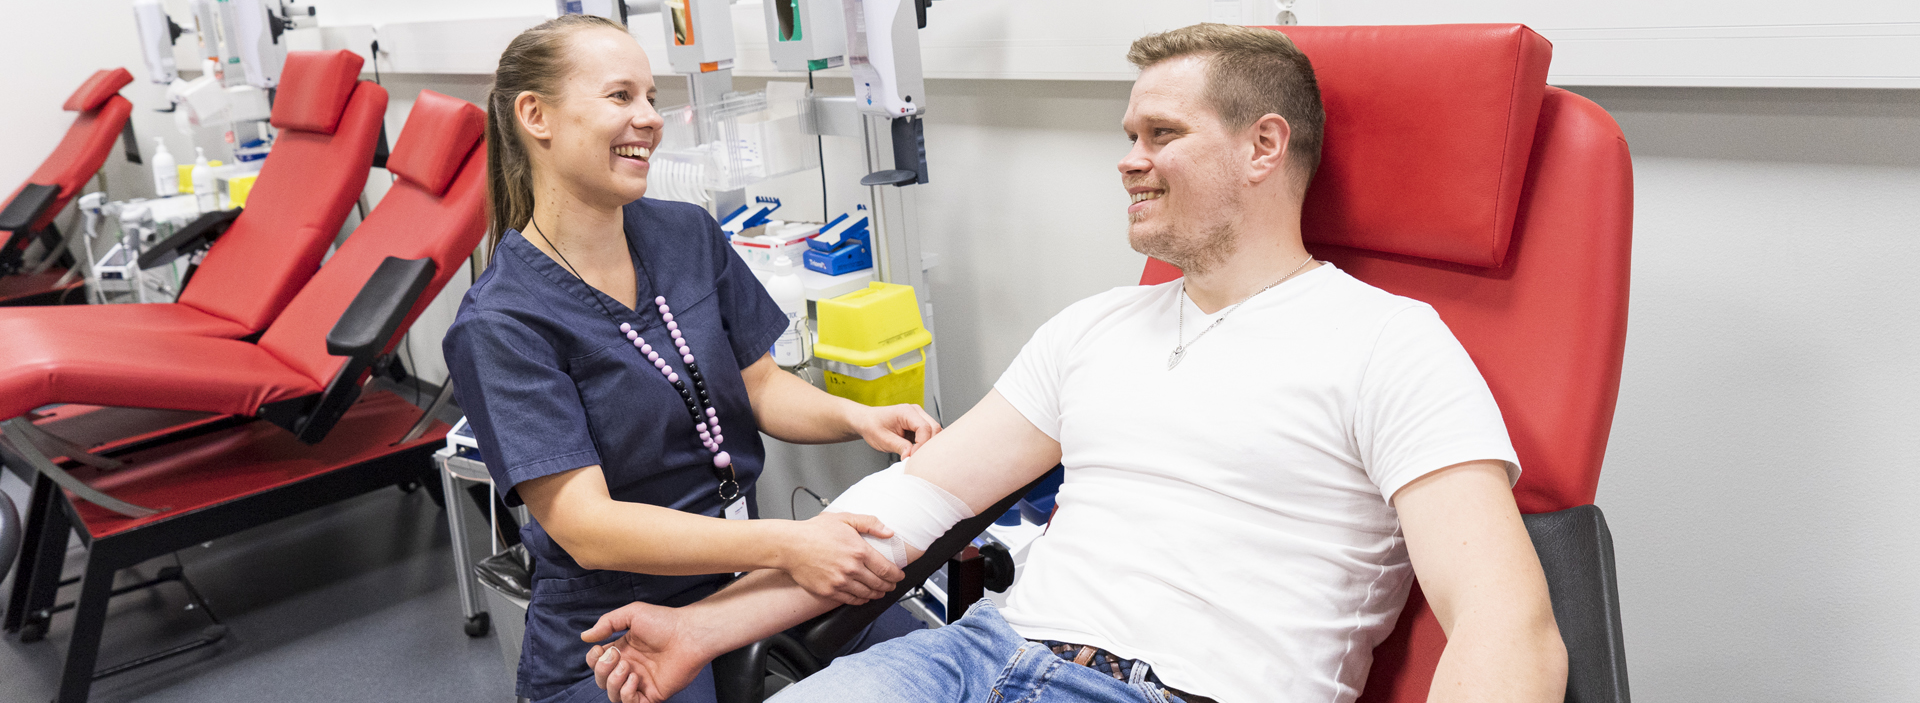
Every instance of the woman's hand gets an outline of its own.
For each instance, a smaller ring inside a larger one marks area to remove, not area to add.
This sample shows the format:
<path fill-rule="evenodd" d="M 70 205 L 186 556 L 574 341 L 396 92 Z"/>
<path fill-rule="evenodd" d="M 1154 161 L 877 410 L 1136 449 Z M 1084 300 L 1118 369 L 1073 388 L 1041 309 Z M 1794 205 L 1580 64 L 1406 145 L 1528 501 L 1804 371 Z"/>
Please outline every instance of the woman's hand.
<path fill-rule="evenodd" d="M 868 534 L 884 539 L 892 536 L 892 531 L 872 516 L 832 512 L 821 514 L 809 520 L 789 522 L 792 528 L 783 540 L 779 568 L 789 574 L 797 584 L 813 595 L 851 605 L 859 605 L 889 593 L 904 574 L 889 560 L 871 547 L 861 535 Z"/>
<path fill-rule="evenodd" d="M 848 423 L 873 449 L 906 457 L 918 449 L 941 430 L 941 425 L 918 404 L 903 404 L 883 407 L 858 406 L 848 419 Z"/>

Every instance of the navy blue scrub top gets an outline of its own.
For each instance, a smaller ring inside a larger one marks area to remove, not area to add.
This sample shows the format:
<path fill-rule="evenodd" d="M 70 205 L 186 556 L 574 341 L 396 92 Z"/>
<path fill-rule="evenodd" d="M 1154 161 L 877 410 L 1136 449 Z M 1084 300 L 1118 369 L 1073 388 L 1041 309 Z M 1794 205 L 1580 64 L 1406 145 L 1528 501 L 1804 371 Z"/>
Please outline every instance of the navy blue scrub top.
<path fill-rule="evenodd" d="M 468 417 L 496 487 L 510 506 L 522 503 L 514 488 L 523 481 L 600 464 L 612 498 L 718 517 L 724 509 L 710 455 L 700 443 L 681 395 L 620 332 L 619 323 L 629 323 L 657 350 L 675 347 L 652 301 L 663 294 L 702 371 L 749 509 L 757 515 L 754 486 L 763 466 L 764 453 L 740 370 L 760 359 L 786 327 L 786 318 L 704 210 L 691 204 L 642 199 L 624 207 L 625 231 L 636 257 L 638 312 L 594 289 L 513 230 L 503 234 L 489 266 L 465 296 L 443 345 L 458 401 Z M 519 676 L 519 694 L 535 700 L 569 698 L 583 677 L 592 679 L 578 635 L 604 613 L 634 600 L 676 606 L 698 600 L 724 584 L 731 575 L 661 576 L 583 569 L 533 520 L 521 534 L 534 559 L 535 584 Z M 691 377 L 681 360 L 663 355 L 689 386 Z"/>

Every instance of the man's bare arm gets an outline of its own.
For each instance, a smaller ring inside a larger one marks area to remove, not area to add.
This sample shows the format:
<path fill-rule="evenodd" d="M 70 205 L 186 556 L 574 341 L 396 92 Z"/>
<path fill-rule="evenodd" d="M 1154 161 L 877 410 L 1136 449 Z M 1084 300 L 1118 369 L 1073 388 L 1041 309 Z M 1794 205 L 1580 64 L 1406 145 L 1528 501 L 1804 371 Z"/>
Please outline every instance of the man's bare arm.
<path fill-rule="evenodd" d="M 719 655 L 800 624 L 838 605 L 834 600 L 816 597 L 797 586 L 784 571 L 756 571 L 712 596 L 684 608 L 672 609 L 637 603 L 609 613 L 581 637 L 587 641 L 601 641 L 624 629 L 629 633 L 606 649 L 597 646 L 588 653 L 600 684 L 623 701 L 660 701 L 684 687 L 706 662 Z M 905 471 L 957 496 L 977 514 L 1057 465 L 1062 454 L 1059 444 L 1040 431 L 994 390 L 970 411 L 915 452 Z M 918 559 L 918 550 L 911 550 L 908 557 Z"/>
<path fill-rule="evenodd" d="M 1559 702 L 1564 696 L 1567 656 L 1553 614 L 1543 570 L 1516 507 L 1503 464 L 1494 460 L 1455 465 L 1426 475 L 1401 488 L 1393 497 L 1415 573 L 1448 639 L 1427 697 L 1430 703 L 1458 701 L 1530 703 Z"/>

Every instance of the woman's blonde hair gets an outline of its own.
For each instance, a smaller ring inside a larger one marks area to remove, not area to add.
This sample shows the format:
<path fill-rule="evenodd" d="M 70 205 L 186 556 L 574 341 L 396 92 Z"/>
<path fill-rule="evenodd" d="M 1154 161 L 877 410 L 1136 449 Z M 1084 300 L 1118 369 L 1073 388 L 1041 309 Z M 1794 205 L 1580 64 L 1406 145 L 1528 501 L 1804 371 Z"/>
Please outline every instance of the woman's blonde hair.
<path fill-rule="evenodd" d="M 626 32 L 626 28 L 614 21 L 594 15 L 563 15 L 526 30 L 513 39 L 500 58 L 487 99 L 488 183 L 489 218 L 488 249 L 496 248 L 505 230 L 524 225 L 532 216 L 534 205 L 531 163 L 525 146 L 519 139 L 514 103 L 521 93 L 530 92 L 547 101 L 554 101 L 559 84 L 570 68 L 566 50 L 567 39 L 582 29 L 605 28 Z"/>

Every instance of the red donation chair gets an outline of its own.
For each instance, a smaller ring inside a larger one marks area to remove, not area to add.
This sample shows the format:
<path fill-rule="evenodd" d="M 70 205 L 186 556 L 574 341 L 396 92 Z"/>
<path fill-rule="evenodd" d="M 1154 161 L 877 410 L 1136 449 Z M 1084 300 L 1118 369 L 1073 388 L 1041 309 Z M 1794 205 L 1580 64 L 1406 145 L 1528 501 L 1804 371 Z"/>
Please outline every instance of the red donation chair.
<path fill-rule="evenodd" d="M 448 427 L 432 419 L 450 393 L 445 386 L 425 411 L 388 390 L 362 391 L 377 360 L 390 355 L 409 326 L 472 253 L 486 229 L 484 112 L 464 101 L 423 90 L 388 163 L 398 181 L 368 217 L 268 327 L 257 343 L 183 334 L 128 334 L 102 345 L 96 334 L 27 325 L 0 330 L 0 415 L 7 433 L 0 447 L 38 471 L 26 529 L 27 551 L 20 564 L 4 625 L 30 642 L 45 635 L 51 614 L 70 607 L 77 611 L 57 701 L 84 702 L 92 680 L 217 640 L 221 631 L 163 654 L 96 671 L 95 664 L 115 571 L 166 553 L 425 475 Z M 63 457 L 35 442 L 22 414 L 53 402 L 224 413 L 231 421 L 117 443 L 88 455 Z M 70 527 L 89 551 L 74 604 L 54 604 Z"/>
<path fill-rule="evenodd" d="M 151 268 L 205 248 L 206 254 L 189 276 L 177 302 L 35 309 L 0 309 L 0 325 L 31 320 L 36 325 L 68 327 L 101 332 L 156 331 L 235 339 L 254 337 L 267 328 L 315 273 L 365 186 L 388 101 L 387 91 L 372 82 L 357 80 L 364 59 L 348 51 L 289 52 L 270 118 L 279 133 L 243 208 L 207 214 L 149 249 L 138 259 L 141 268 Z"/>
<path fill-rule="evenodd" d="M 1617 394 L 1625 339 L 1632 217 L 1631 167 L 1628 148 L 1615 122 L 1592 101 L 1544 84 L 1552 49 L 1543 37 L 1520 25 L 1431 26 L 1274 28 L 1291 36 L 1314 63 L 1327 114 L 1323 160 L 1303 208 L 1304 235 L 1312 253 L 1368 283 L 1433 305 L 1478 365 L 1501 409 L 1524 471 L 1514 494 L 1548 578 L 1555 615 L 1569 654 L 1567 702 L 1625 703 L 1629 697 L 1610 534 L 1594 499 Z M 808 624 L 803 638 L 765 640 L 715 662 L 724 702 L 757 700 L 768 656 L 801 673 L 822 663 L 889 605 L 954 556 L 1029 489 L 1023 489 L 939 539 L 888 598 L 837 609 Z M 1360 702 L 1425 702 L 1446 638 L 1415 584 L 1395 630 L 1379 646 Z M 1140 281 L 1144 285 L 1174 280 L 1179 270 L 1151 259 Z M 962 612 L 968 603 L 948 603 L 948 612 Z"/>
<path fill-rule="evenodd" d="M 124 67 L 95 71 L 63 104 L 62 110 L 80 113 L 54 150 L 0 208 L 0 305 L 32 305 L 60 303 L 83 284 L 77 276 L 69 276 L 67 267 L 61 265 L 67 243 L 55 227 L 54 219 L 102 168 L 117 137 L 125 137 L 127 158 L 136 163 L 140 162 L 129 119 L 133 105 L 117 92 L 134 79 Z M 28 261 L 28 247 L 38 240 L 44 246 L 38 260 Z"/>

